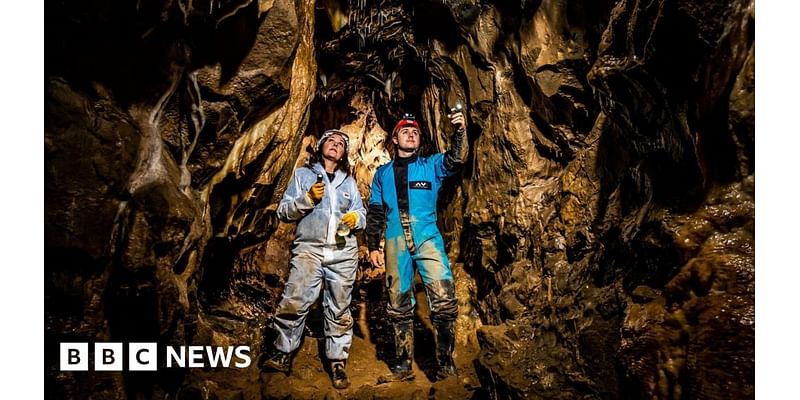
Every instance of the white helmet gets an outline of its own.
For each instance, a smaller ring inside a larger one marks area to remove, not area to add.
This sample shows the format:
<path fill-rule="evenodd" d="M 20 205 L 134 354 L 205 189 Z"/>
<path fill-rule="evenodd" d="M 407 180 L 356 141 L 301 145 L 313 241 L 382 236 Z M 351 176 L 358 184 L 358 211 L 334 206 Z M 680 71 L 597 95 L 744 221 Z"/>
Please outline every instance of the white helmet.
<path fill-rule="evenodd" d="M 344 154 L 348 154 L 349 142 L 349 136 L 344 132 L 340 130 L 336 129 L 332 129 L 324 132 L 318 141 L 316 147 L 317 152 L 321 151 L 322 146 L 324 142 L 334 134 L 339 134 L 343 138 L 345 145 Z"/>

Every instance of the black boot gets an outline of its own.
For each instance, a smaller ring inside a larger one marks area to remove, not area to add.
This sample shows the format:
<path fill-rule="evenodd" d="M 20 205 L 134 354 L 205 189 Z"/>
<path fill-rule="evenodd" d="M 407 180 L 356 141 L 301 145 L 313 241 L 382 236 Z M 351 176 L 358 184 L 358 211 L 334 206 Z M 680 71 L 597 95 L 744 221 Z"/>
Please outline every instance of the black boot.
<path fill-rule="evenodd" d="M 350 382 L 345 370 L 345 360 L 332 360 L 331 365 L 332 382 L 334 387 L 337 389 L 344 389 L 350 386 Z"/>
<path fill-rule="evenodd" d="M 262 368 L 269 371 L 274 371 L 283 372 L 289 375 L 291 368 L 291 353 L 285 353 L 277 349 L 273 349 L 264 362 Z"/>
<path fill-rule="evenodd" d="M 390 367 L 391 373 L 387 375 L 382 376 L 378 379 L 378 383 L 385 383 L 395 381 L 402 381 L 413 380 L 415 377 L 412 369 L 413 347 L 413 321 L 405 321 L 394 324 L 396 359 L 394 364 Z"/>
<path fill-rule="evenodd" d="M 455 342 L 454 327 L 454 321 L 432 321 L 436 330 L 436 357 L 439 368 L 436 376 L 440 379 L 445 379 L 452 376 L 456 376 L 456 370 L 454 361 L 452 357 Z"/>

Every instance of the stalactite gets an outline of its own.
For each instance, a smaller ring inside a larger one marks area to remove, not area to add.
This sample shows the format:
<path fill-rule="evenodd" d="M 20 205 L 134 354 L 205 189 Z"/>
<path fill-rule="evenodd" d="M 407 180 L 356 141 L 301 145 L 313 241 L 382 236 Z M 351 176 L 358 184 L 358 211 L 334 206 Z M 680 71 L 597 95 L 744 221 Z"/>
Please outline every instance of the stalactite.
<path fill-rule="evenodd" d="M 381 272 L 364 267 L 355 292 L 360 329 L 350 355 L 355 386 L 340 393 L 344 397 L 408 397 L 411 391 L 462 398 L 749 398 L 754 394 L 754 74 L 753 1 L 710 2 L 574 1 L 528 2 L 350 0 L 327 4 L 332 29 L 316 20 L 315 3 L 280 0 L 255 2 L 213 0 L 206 2 L 166 1 L 97 9 L 89 2 L 58 2 L 47 16 L 49 50 L 46 83 L 46 347 L 58 347 L 52 339 L 117 341 L 145 337 L 185 345 L 250 343 L 254 361 L 270 347 L 263 335 L 288 273 L 294 224 L 278 223 L 274 212 L 295 168 L 323 130 L 336 127 L 351 135 L 350 161 L 364 201 L 375 169 L 391 160 L 389 131 L 403 111 L 416 114 L 422 127 L 422 156 L 450 148 L 453 129 L 446 114 L 453 100 L 464 101 L 467 120 L 467 161 L 444 181 L 437 212 L 459 299 L 456 349 L 460 378 L 435 381 L 434 342 L 426 324 L 418 325 L 417 380 L 399 385 L 376 386 L 372 374 L 388 368 L 381 356 L 392 346 Z M 140 383 L 112 375 L 57 372 L 57 358 L 47 357 L 46 381 L 69 398 L 96 397 L 322 398 L 330 395 L 314 341 L 306 340 L 295 358 L 298 374 L 262 374 L 256 364 L 247 369 L 193 369 Z"/>

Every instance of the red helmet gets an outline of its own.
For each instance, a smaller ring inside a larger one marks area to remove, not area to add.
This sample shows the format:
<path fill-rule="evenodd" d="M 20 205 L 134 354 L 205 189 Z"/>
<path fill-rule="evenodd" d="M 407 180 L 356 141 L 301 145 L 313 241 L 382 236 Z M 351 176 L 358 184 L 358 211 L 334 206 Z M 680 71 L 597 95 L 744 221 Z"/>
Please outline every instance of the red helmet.
<path fill-rule="evenodd" d="M 397 123 L 394 128 L 392 132 L 393 137 L 398 131 L 404 127 L 409 126 L 414 126 L 419 132 L 420 128 L 419 125 L 414 116 L 406 112 L 401 119 Z"/>

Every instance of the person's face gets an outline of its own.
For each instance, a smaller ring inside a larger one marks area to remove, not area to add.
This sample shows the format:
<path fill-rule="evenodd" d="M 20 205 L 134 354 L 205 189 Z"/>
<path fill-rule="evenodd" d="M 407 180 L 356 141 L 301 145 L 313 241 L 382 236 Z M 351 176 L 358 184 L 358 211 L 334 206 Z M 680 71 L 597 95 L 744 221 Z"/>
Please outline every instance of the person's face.
<path fill-rule="evenodd" d="M 402 128 L 401 128 L 393 139 L 394 144 L 404 151 L 414 151 L 419 147 L 420 143 L 420 133 L 418 129 L 412 126 L 407 126 Z"/>
<path fill-rule="evenodd" d="M 338 134 L 334 134 L 329 137 L 322 145 L 322 151 L 323 157 L 333 161 L 339 161 L 344 156 L 345 146 L 345 142 L 343 138 Z"/>

